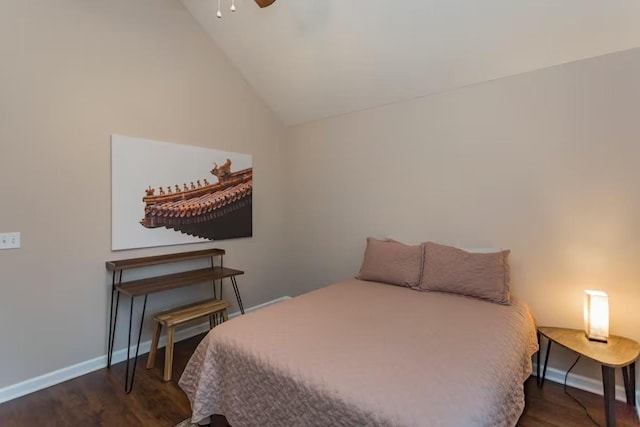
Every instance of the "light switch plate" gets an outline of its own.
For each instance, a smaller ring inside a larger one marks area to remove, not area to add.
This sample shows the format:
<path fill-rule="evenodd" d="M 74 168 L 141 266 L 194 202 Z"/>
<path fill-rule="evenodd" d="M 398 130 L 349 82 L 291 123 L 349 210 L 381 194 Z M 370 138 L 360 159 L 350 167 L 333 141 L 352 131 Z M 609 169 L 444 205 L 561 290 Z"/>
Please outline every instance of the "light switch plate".
<path fill-rule="evenodd" d="M 16 249 L 21 247 L 21 232 L 11 232 L 9 233 L 0 233 L 0 249 Z"/>

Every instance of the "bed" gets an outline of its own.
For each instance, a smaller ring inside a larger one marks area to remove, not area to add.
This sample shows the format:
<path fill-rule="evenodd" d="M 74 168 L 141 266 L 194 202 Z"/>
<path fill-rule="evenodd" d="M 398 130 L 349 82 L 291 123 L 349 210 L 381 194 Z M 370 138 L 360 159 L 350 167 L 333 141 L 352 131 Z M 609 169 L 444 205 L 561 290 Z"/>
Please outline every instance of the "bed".
<path fill-rule="evenodd" d="M 355 279 L 349 279 L 236 318 L 216 327 L 204 338 L 188 363 L 179 383 L 191 401 L 193 422 L 205 420 L 214 413 L 224 415 L 233 427 L 255 426 L 515 426 L 524 408 L 523 383 L 531 373 L 531 356 L 537 349 L 535 325 L 528 306 L 514 298 L 506 306 L 450 293 L 417 291 L 411 288 Z"/>

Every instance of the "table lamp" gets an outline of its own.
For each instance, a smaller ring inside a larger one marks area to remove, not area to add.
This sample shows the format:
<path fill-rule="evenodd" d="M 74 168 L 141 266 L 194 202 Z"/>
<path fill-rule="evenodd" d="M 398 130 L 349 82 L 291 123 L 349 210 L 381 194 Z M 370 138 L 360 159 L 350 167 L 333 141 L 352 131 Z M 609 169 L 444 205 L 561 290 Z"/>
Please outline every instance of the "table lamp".
<path fill-rule="evenodd" d="M 604 342 L 606 343 L 609 335 L 609 315 L 608 296 L 604 291 L 585 290 L 584 301 L 584 326 L 586 337 L 590 340 Z"/>

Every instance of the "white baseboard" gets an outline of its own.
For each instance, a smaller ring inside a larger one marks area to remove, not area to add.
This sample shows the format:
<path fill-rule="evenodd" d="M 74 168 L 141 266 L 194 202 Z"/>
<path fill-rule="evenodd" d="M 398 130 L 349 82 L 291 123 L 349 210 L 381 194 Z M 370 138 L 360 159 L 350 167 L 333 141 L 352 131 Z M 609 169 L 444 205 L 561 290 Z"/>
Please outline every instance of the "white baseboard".
<path fill-rule="evenodd" d="M 572 387 L 599 395 L 603 395 L 603 386 L 601 381 L 591 378 L 571 373 L 570 373 L 567 380 L 567 385 Z M 555 368 L 548 367 L 546 374 L 545 379 L 560 384 L 564 384 L 564 379 L 566 372 Z M 616 400 L 626 402 L 626 397 L 624 385 L 620 384 L 616 384 L 615 390 Z M 636 402 L 640 402 L 640 395 L 638 391 L 636 391 Z M 533 365 L 533 374 L 536 375 L 537 371 L 535 362 Z M 636 404 L 637 412 L 640 408 Z"/>
<path fill-rule="evenodd" d="M 0 404 L 34 392 L 92 372 L 107 367 L 107 354 L 70 366 L 29 379 L 0 389 Z M 186 328 L 177 330 L 175 334 L 175 342 L 183 340 L 208 331 L 209 327 L 208 321 Z M 292 298 L 288 296 L 285 296 L 271 301 L 248 308 L 244 311 L 247 313 Z M 114 351 L 111 363 L 115 364 L 126 360 L 127 353 L 127 348 Z M 151 341 L 141 342 L 139 354 L 144 354 L 149 352 L 151 345 Z M 166 337 L 162 336 L 158 345 L 162 347 L 166 345 Z M 131 356 L 135 355 L 136 349 L 136 345 L 130 347 L 130 352 Z M 239 315 L 239 311 L 229 314 L 230 319 Z"/>

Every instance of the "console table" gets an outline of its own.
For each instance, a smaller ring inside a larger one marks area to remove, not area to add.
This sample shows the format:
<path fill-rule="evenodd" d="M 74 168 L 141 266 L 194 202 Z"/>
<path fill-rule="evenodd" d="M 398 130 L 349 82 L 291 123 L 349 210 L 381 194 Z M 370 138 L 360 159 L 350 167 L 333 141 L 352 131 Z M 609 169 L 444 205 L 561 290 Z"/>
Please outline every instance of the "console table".
<path fill-rule="evenodd" d="M 133 386 L 147 300 L 149 294 L 204 283 L 211 281 L 214 299 L 217 297 L 216 280 L 220 285 L 220 300 L 222 296 L 222 282 L 224 278 L 230 278 L 241 313 L 245 313 L 235 277 L 244 274 L 244 271 L 228 268 L 223 266 L 224 249 L 211 249 L 147 257 L 116 260 L 106 262 L 106 269 L 112 272 L 112 288 L 108 344 L 108 359 L 107 368 L 111 367 L 113 352 L 120 294 L 124 294 L 130 297 L 129 322 L 125 379 L 125 393 L 130 393 Z M 199 259 L 210 258 L 210 266 L 205 268 L 123 282 L 123 271 L 156 265 L 180 262 Z M 130 352 L 134 301 L 139 295 L 144 297 L 140 322 L 136 351 L 130 376 Z M 218 256 L 220 260 L 220 265 L 216 266 L 213 261 Z"/>

